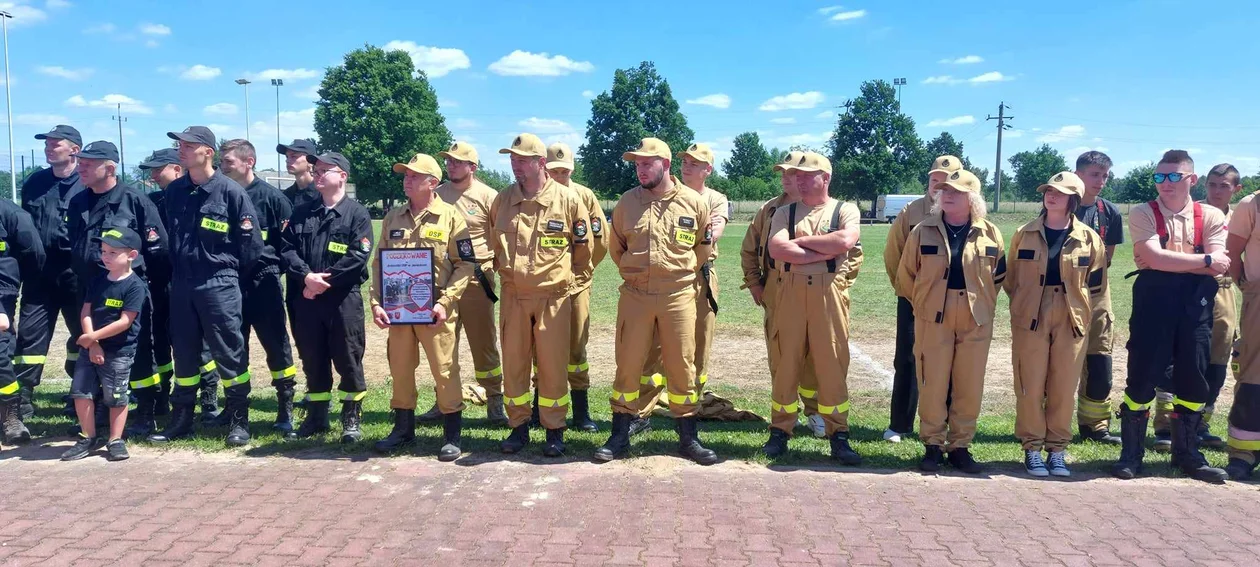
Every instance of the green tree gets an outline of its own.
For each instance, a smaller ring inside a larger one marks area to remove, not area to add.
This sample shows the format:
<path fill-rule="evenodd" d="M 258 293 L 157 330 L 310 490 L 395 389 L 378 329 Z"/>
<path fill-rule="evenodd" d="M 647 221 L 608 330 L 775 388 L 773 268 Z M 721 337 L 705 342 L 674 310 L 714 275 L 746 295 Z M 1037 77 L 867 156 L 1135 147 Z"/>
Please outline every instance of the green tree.
<path fill-rule="evenodd" d="M 668 82 L 660 76 L 652 62 L 642 62 L 636 68 L 615 70 L 612 88 L 594 97 L 591 104 L 592 114 L 587 123 L 586 141 L 579 150 L 579 158 L 587 184 L 607 196 L 618 196 L 638 185 L 633 164 L 622 160 L 623 153 L 637 147 L 643 137 L 656 137 L 664 141 L 676 152 L 683 150 L 695 137 L 671 92 Z M 672 169 L 676 176 L 680 170 L 680 163 L 675 158 Z"/>
<path fill-rule="evenodd" d="M 984 197 L 988 203 L 994 203 L 996 194 L 996 184 L 992 181 L 987 181 L 991 173 L 987 170 L 983 170 L 985 176 L 981 178 L 984 188 Z M 1002 189 L 1008 200 L 1010 200 L 1010 195 L 1015 187 L 1015 180 L 1009 175 L 1008 170 L 1001 170 Z M 977 173 L 973 169 L 972 173 Z M 980 177 L 978 173 L 976 177 Z"/>
<path fill-rule="evenodd" d="M 1016 153 L 1009 158 L 1009 162 L 1014 172 L 1015 184 L 1013 193 L 1020 201 L 1040 201 L 1036 189 L 1057 173 L 1064 171 L 1068 169 L 1065 157 L 1046 143 L 1034 150 Z M 1003 183 L 1004 196 L 1012 194 Z"/>
<path fill-rule="evenodd" d="M 774 177 L 773 167 L 776 161 L 769 151 L 762 145 L 757 132 L 744 132 L 735 137 L 730 158 L 722 163 L 723 174 L 734 180 L 738 180 L 742 178 L 756 178 L 768 184 Z"/>
<path fill-rule="evenodd" d="M 964 169 L 972 170 L 972 164 L 964 155 L 964 147 L 961 141 L 957 141 L 949 132 L 943 132 L 927 143 L 922 156 L 919 177 L 920 184 L 926 184 L 929 176 L 930 166 L 937 157 L 945 155 L 951 155 L 962 159 Z"/>
<path fill-rule="evenodd" d="M 834 169 L 830 190 L 830 194 L 854 200 L 858 199 L 869 200 L 873 208 L 878 196 L 894 192 L 905 182 L 916 179 L 919 167 L 918 160 L 923 151 L 923 146 L 915 131 L 914 121 L 900 112 L 896 100 L 896 92 L 892 85 L 882 80 L 864 82 L 861 87 L 861 95 L 849 103 L 845 112 L 839 117 L 833 137 L 826 144 Z"/>
<path fill-rule="evenodd" d="M 512 173 L 478 167 L 476 174 L 476 178 L 497 191 L 502 191 L 515 182 Z"/>
<path fill-rule="evenodd" d="M 400 50 L 385 51 L 377 47 L 367 45 L 346 54 L 341 65 L 327 69 L 320 88 L 321 99 L 316 103 L 314 126 L 324 150 L 341 152 L 351 161 L 350 182 L 355 183 L 359 200 L 368 203 L 384 201 L 386 210 L 405 195 L 399 177 L 392 172 L 392 165 L 421 152 L 434 155 L 450 146 L 451 135 L 438 108 L 437 96 L 423 71 L 416 71 L 409 55 Z"/>
<path fill-rule="evenodd" d="M 1154 199 L 1159 195 L 1152 176 L 1155 170 L 1155 163 L 1150 163 L 1133 169 L 1115 183 L 1115 190 L 1114 197 L 1117 202 L 1130 203 L 1139 203 Z"/>

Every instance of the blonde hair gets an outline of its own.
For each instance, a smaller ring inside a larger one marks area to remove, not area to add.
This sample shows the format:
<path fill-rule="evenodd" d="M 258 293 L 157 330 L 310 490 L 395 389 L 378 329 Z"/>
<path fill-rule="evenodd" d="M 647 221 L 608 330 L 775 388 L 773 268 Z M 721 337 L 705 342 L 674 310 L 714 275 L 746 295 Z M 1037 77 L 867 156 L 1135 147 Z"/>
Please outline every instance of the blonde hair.
<path fill-rule="evenodd" d="M 972 221 L 983 219 L 987 216 L 987 204 L 982 195 L 978 192 L 967 192 L 968 203 L 970 210 L 970 217 Z M 931 214 L 937 214 L 941 212 L 940 207 L 940 195 L 933 203 L 931 210 Z"/>

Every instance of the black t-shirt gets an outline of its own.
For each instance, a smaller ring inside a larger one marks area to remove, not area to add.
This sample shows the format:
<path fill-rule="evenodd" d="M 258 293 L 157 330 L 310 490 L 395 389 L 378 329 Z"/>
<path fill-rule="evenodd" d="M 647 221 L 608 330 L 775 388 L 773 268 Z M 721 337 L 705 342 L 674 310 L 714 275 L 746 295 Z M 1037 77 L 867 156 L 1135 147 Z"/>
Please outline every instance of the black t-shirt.
<path fill-rule="evenodd" d="M 142 310 L 148 295 L 148 288 L 144 281 L 134 273 L 118 281 L 111 281 L 106 273 L 92 281 L 84 300 L 91 305 L 91 318 L 94 329 L 99 330 L 121 318 L 122 312 L 127 311 L 136 312 L 137 316 L 128 330 L 100 341 L 102 348 L 109 353 L 131 354 L 135 353 L 140 327 L 139 314 Z"/>
<path fill-rule="evenodd" d="M 1089 205 L 1080 205 L 1076 212 L 1076 217 L 1096 232 L 1103 237 L 1104 245 L 1118 245 L 1124 243 L 1124 226 L 1125 222 L 1119 209 L 1113 203 L 1099 197 L 1096 202 Z M 1100 204 L 1103 212 L 1100 218 L 1099 212 Z"/>
<path fill-rule="evenodd" d="M 948 289 L 966 289 L 966 282 L 962 264 L 963 248 L 970 230 L 971 222 L 961 226 L 953 226 L 945 222 L 945 226 L 950 248 L 951 258 L 948 274 Z"/>
<path fill-rule="evenodd" d="M 1063 284 L 1061 275 L 1060 262 L 1060 256 L 1067 232 L 1067 229 L 1053 229 L 1043 226 L 1048 247 L 1047 268 L 1045 286 L 1057 286 Z"/>

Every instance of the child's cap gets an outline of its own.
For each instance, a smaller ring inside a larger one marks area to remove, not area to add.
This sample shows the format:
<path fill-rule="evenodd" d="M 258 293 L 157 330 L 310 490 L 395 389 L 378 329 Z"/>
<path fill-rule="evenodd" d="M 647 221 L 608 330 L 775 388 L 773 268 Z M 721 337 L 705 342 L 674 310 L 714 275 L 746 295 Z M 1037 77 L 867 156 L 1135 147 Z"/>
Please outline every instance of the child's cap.
<path fill-rule="evenodd" d="M 142 246 L 142 242 L 140 236 L 133 230 L 127 227 L 115 227 L 102 232 L 98 240 L 116 248 L 135 250 L 139 250 Z"/>

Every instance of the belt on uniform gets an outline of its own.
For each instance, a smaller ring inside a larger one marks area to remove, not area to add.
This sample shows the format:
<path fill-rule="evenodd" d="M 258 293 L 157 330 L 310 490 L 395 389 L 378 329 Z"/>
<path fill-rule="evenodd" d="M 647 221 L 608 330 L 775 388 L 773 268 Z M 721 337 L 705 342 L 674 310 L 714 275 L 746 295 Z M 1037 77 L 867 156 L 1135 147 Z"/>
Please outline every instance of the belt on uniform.
<path fill-rule="evenodd" d="M 718 304 L 712 292 L 711 276 L 712 266 L 712 262 L 705 262 L 701 267 L 700 271 L 705 287 L 705 295 L 711 309 L 715 315 L 719 312 Z"/>
<path fill-rule="evenodd" d="M 491 285 L 479 262 L 474 264 L 474 275 L 491 303 L 496 303 L 499 299 L 493 290 Z"/>

